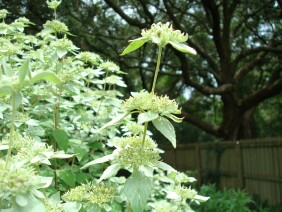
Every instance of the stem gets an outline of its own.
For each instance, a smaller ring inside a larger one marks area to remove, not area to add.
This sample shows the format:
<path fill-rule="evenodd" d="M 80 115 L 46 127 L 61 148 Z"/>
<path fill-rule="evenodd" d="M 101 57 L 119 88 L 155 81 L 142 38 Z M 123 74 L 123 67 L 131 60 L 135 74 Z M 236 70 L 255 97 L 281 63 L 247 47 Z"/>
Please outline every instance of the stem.
<path fill-rule="evenodd" d="M 163 47 L 161 46 L 159 46 L 158 53 L 157 63 L 155 72 L 154 77 L 151 93 L 153 94 L 155 89 L 157 79 L 160 65 L 162 52 Z M 145 122 L 143 134 L 142 145 L 143 148 L 144 146 L 146 135 L 147 130 L 148 126 L 148 122 Z"/>
<path fill-rule="evenodd" d="M 12 111 L 11 122 L 10 133 L 9 146 L 7 155 L 6 160 L 6 165 L 7 167 L 11 156 L 11 148 L 13 139 L 14 131 L 15 114 L 16 106 L 16 93 L 14 92 L 13 91 L 11 96 L 12 104 L 11 103 L 12 108 L 11 113 Z"/>
<path fill-rule="evenodd" d="M 155 69 L 154 79 L 152 87 L 151 93 L 154 93 L 155 88 L 158 74 L 161 60 L 162 51 L 163 47 L 159 46 L 158 55 L 157 62 L 156 71 Z"/>
<path fill-rule="evenodd" d="M 147 130 L 148 126 L 148 122 L 145 122 L 143 134 L 142 143 L 142 149 L 144 147 L 146 135 Z"/>
<path fill-rule="evenodd" d="M 128 212 L 130 212 L 131 208 L 131 204 L 129 203 L 128 202 L 127 211 Z"/>

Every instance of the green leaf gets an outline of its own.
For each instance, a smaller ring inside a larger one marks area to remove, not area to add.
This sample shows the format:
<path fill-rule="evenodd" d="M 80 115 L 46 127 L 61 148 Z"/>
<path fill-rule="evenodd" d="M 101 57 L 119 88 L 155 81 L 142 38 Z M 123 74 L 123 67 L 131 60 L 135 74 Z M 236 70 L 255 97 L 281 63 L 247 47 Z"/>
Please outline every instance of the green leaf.
<path fill-rule="evenodd" d="M 185 53 L 189 53 L 195 55 L 198 53 L 195 51 L 196 50 L 182 43 L 170 41 L 169 43 L 176 49 L 180 51 Z"/>
<path fill-rule="evenodd" d="M 5 75 L 7 76 L 11 76 L 10 77 L 14 75 L 13 71 L 9 65 L 7 65 L 5 61 L 2 61 L 3 70 Z"/>
<path fill-rule="evenodd" d="M 50 82 L 52 82 L 56 84 L 60 84 L 62 83 L 60 79 L 57 77 L 55 73 L 48 71 L 44 71 L 42 72 L 41 72 L 32 77 L 31 82 L 32 83 L 34 83 L 41 80 L 46 80 Z"/>
<path fill-rule="evenodd" d="M 69 145 L 69 142 L 68 135 L 64 130 L 60 129 L 55 129 L 57 130 L 54 130 L 52 134 L 59 147 L 66 152 Z"/>
<path fill-rule="evenodd" d="M 51 185 L 53 178 L 54 177 L 45 177 L 41 176 L 40 179 L 40 185 L 36 188 L 47 188 Z"/>
<path fill-rule="evenodd" d="M 203 202 L 207 201 L 210 197 L 200 196 L 202 195 L 195 195 L 197 196 L 193 197 L 193 199 L 199 201 L 199 202 Z"/>
<path fill-rule="evenodd" d="M 153 124 L 156 128 L 158 130 L 171 142 L 174 148 L 176 148 L 176 136 L 175 131 L 173 126 L 166 118 L 160 117 L 157 119 L 153 120 Z"/>
<path fill-rule="evenodd" d="M 122 53 L 121 56 L 122 56 L 131 52 L 139 48 L 145 43 L 149 40 L 148 39 L 143 37 L 141 37 L 134 40 L 129 41 L 131 42 L 127 47 Z"/>
<path fill-rule="evenodd" d="M 59 171 L 58 172 L 58 177 L 68 185 L 68 186 L 73 187 L 75 186 L 76 178 L 75 172 L 74 174 L 71 170 L 61 170 Z"/>
<path fill-rule="evenodd" d="M 149 111 L 148 112 L 142 113 L 138 115 L 138 124 L 143 124 L 141 123 L 148 122 L 154 120 L 159 117 L 159 114 Z"/>
<path fill-rule="evenodd" d="M 145 208 L 147 201 L 150 196 L 153 187 L 152 183 L 148 177 L 144 176 L 141 172 L 137 171 L 134 171 L 131 176 L 127 180 L 124 186 L 123 192 L 127 198 L 131 205 L 133 211 L 136 212 L 142 212 Z"/>
<path fill-rule="evenodd" d="M 63 57 L 67 54 L 67 50 L 59 48 L 58 48 L 56 52 L 58 57 L 61 59 Z"/>
<path fill-rule="evenodd" d="M 109 122 L 99 129 L 100 130 L 104 129 L 115 124 L 124 118 L 128 115 L 130 114 L 128 113 L 124 114 L 122 114 L 117 117 L 113 119 Z"/>
<path fill-rule="evenodd" d="M 84 169 L 92 165 L 106 162 L 113 159 L 113 155 L 111 154 L 109 155 L 107 155 L 100 158 L 98 158 L 92 161 L 88 162 L 88 163 L 81 167 L 81 169 Z"/>
<path fill-rule="evenodd" d="M 27 200 L 27 204 L 23 206 L 19 205 L 16 199 L 15 204 L 13 204 L 13 210 L 11 211 L 22 212 L 37 212 L 41 211 L 44 212 L 45 210 L 44 204 L 38 199 L 31 194 L 29 193 L 30 194 L 26 194 L 24 198 Z"/>
<path fill-rule="evenodd" d="M 9 145 L 0 145 L 0 151 L 3 150 L 9 149 Z"/>
<path fill-rule="evenodd" d="M 6 95 L 11 95 L 13 92 L 13 88 L 10 86 L 2 86 L 0 85 L 0 93 Z M 0 80 L 0 84 L 2 83 Z"/>
<path fill-rule="evenodd" d="M 174 168 L 169 165 L 165 163 L 160 161 L 157 165 L 159 168 L 169 172 L 177 172 Z"/>
<path fill-rule="evenodd" d="M 174 115 L 170 114 L 165 114 L 165 116 L 171 119 L 175 122 L 177 123 L 181 123 L 183 119 L 184 118 L 180 118 Z"/>
<path fill-rule="evenodd" d="M 82 208 L 82 204 L 77 202 L 69 202 L 65 203 L 63 207 L 64 207 L 64 211 L 69 212 L 77 212 Z"/>
<path fill-rule="evenodd" d="M 16 92 L 14 97 L 15 99 L 15 107 L 17 108 L 21 105 L 22 101 L 22 96 L 21 92 Z"/>
<path fill-rule="evenodd" d="M 16 199 L 15 199 L 17 204 L 21 206 L 21 207 L 26 206 L 28 202 L 26 198 L 23 196 L 19 194 L 17 196 L 16 194 Z"/>
<path fill-rule="evenodd" d="M 103 173 L 99 180 L 97 181 L 98 183 L 102 181 L 103 180 L 107 179 L 115 175 L 116 175 L 116 174 L 121 167 L 120 164 L 113 164 L 107 168 Z"/>
<path fill-rule="evenodd" d="M 18 71 L 18 75 L 20 83 L 24 82 L 25 78 L 27 75 L 27 74 L 31 72 L 30 69 L 29 60 L 26 60 L 19 69 Z"/>

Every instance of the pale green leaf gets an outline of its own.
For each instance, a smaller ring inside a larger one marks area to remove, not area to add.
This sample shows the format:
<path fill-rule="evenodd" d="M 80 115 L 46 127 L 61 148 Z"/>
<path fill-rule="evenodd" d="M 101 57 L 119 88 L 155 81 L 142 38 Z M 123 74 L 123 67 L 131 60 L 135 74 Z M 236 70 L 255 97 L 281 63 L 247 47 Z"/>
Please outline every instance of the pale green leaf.
<path fill-rule="evenodd" d="M 9 65 L 7 65 L 5 61 L 2 61 L 2 65 L 3 69 L 5 75 L 11 77 L 14 75 L 13 71 Z"/>
<path fill-rule="evenodd" d="M 203 202 L 207 201 L 210 197 L 200 196 L 202 195 L 195 195 L 197 196 L 193 197 L 193 199 L 199 201 L 199 202 Z"/>
<path fill-rule="evenodd" d="M 138 115 L 138 124 L 143 124 L 141 123 L 148 122 L 154 120 L 159 117 L 159 114 L 149 111 L 148 112 L 142 113 Z"/>
<path fill-rule="evenodd" d="M 157 165 L 159 168 L 169 172 L 177 172 L 174 168 L 169 165 L 165 163 L 160 161 Z"/>
<path fill-rule="evenodd" d="M 84 169 L 92 165 L 106 162 L 113 159 L 113 155 L 111 154 L 109 155 L 107 155 L 100 158 L 98 158 L 92 161 L 88 162 L 88 163 L 81 167 L 81 169 Z"/>
<path fill-rule="evenodd" d="M 165 114 L 165 116 L 171 119 L 175 122 L 177 123 L 181 123 L 183 119 L 184 118 L 180 118 L 174 115 L 170 114 Z"/>
<path fill-rule="evenodd" d="M 36 188 L 47 188 L 51 185 L 53 178 L 54 177 L 40 177 L 40 185 Z"/>
<path fill-rule="evenodd" d="M 172 191 L 168 191 L 167 194 L 166 198 L 176 200 L 181 199 L 181 198 L 176 192 Z"/>
<path fill-rule="evenodd" d="M 127 180 L 124 186 L 123 192 L 127 198 L 131 205 L 132 210 L 135 212 L 141 212 L 144 210 L 147 203 L 148 198 L 150 197 L 153 186 L 151 181 L 149 177 L 144 176 L 141 172 L 137 171 L 132 173 L 132 174 Z"/>
<path fill-rule="evenodd" d="M 55 73 L 48 71 L 43 71 L 39 73 L 32 77 L 31 82 L 32 83 L 34 83 L 41 80 L 46 80 L 50 82 L 52 82 L 56 84 L 60 84 L 62 83 L 60 79 L 57 77 Z"/>
<path fill-rule="evenodd" d="M 22 101 L 22 93 L 20 92 L 16 92 L 14 96 L 15 100 L 15 107 L 17 108 L 21 105 Z M 10 99 L 12 105 L 12 95 L 11 97 L 11 101 Z"/>
<path fill-rule="evenodd" d="M 3 86 L 3 84 L 1 85 L 2 82 L 0 80 L 0 93 L 6 95 L 11 95 L 13 92 L 13 88 L 10 86 Z"/>
<path fill-rule="evenodd" d="M 113 164 L 107 168 L 103 173 L 99 180 L 97 181 L 98 183 L 102 181 L 103 180 L 107 179 L 115 175 L 116 175 L 116 174 L 121 167 L 120 164 Z"/>
<path fill-rule="evenodd" d="M 60 59 L 66 55 L 67 54 L 67 50 L 59 48 L 56 50 L 56 52 L 59 59 L 60 57 Z"/>
<path fill-rule="evenodd" d="M 196 50 L 182 43 L 170 41 L 169 43 L 176 49 L 180 51 L 185 53 L 189 53 L 195 55 L 198 53 L 195 51 Z"/>
<path fill-rule="evenodd" d="M 20 212 L 38 212 L 40 211 L 45 212 L 45 208 L 43 202 L 35 197 L 31 194 L 30 193 L 25 195 L 25 199 L 27 200 L 27 204 L 23 206 L 19 205 L 17 202 L 17 200 L 13 206 L 13 211 Z"/>
<path fill-rule="evenodd" d="M 148 39 L 143 37 L 140 37 L 140 38 L 133 40 L 129 41 L 131 42 L 127 47 L 122 53 L 121 56 L 122 56 L 131 52 L 139 48 L 143 45 L 148 41 Z"/>
<path fill-rule="evenodd" d="M 154 120 L 153 119 L 153 124 L 156 128 L 158 130 L 171 142 L 174 148 L 176 148 L 176 136 L 175 131 L 173 126 L 166 118 L 160 117 Z"/>
<path fill-rule="evenodd" d="M 28 202 L 26 198 L 23 196 L 19 194 L 17 194 L 16 196 L 16 200 L 15 198 L 17 204 L 21 206 L 21 207 L 26 206 Z"/>
<path fill-rule="evenodd" d="M 63 207 L 64 207 L 64 211 L 67 212 L 79 212 L 82 207 L 82 204 L 77 202 L 69 202 L 65 203 Z"/>
<path fill-rule="evenodd" d="M 68 154 L 56 152 L 57 153 L 53 153 L 55 154 L 51 157 L 54 158 L 63 159 L 70 158 L 76 155 L 74 154 Z"/>
<path fill-rule="evenodd" d="M 24 82 L 25 79 L 28 74 L 28 73 L 32 72 L 30 70 L 29 60 L 26 60 L 19 69 L 18 71 L 18 75 L 20 83 L 23 82 Z"/>
<path fill-rule="evenodd" d="M 0 147 L 0 151 L 3 150 L 5 150 L 9 148 L 9 146 L 7 145 L 1 145 Z"/>
<path fill-rule="evenodd" d="M 124 118 L 128 115 L 130 114 L 128 113 L 124 114 L 122 114 L 113 119 L 109 122 L 99 129 L 100 130 L 104 129 L 115 124 Z"/>

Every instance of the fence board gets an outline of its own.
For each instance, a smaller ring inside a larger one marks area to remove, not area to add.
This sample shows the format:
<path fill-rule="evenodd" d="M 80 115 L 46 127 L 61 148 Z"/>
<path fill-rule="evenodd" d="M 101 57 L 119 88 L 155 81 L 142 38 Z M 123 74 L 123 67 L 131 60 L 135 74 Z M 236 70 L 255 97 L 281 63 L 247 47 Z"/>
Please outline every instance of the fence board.
<path fill-rule="evenodd" d="M 278 204 L 282 204 L 282 138 L 269 138 L 265 139 L 260 139 L 236 141 L 229 141 L 217 143 L 207 142 L 209 143 L 179 144 L 176 150 L 166 146 L 161 146 L 165 151 L 163 158 L 163 160 L 174 167 L 178 170 L 197 170 L 198 174 L 198 184 L 200 185 L 210 180 L 217 182 L 220 188 L 227 188 L 244 189 L 251 195 L 256 194 L 260 196 L 261 200 L 268 200 L 269 203 L 274 205 Z"/>

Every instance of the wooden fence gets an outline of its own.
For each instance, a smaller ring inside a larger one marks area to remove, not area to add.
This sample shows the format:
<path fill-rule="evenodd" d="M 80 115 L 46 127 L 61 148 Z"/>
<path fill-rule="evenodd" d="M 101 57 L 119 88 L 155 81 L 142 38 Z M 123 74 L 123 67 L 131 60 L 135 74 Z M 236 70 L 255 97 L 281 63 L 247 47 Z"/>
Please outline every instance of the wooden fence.
<path fill-rule="evenodd" d="M 275 205 L 282 204 L 282 138 L 269 138 L 267 139 L 245 140 L 229 142 L 207 143 L 183 144 L 179 144 L 176 149 L 165 146 L 160 147 L 165 150 L 165 152 L 162 157 L 165 162 L 171 165 L 178 170 L 196 170 L 197 172 L 198 184 L 200 185 L 208 181 L 216 182 L 220 188 L 230 188 L 245 189 L 245 191 L 251 195 L 257 194 L 262 201 L 267 200 L 269 204 Z"/>

